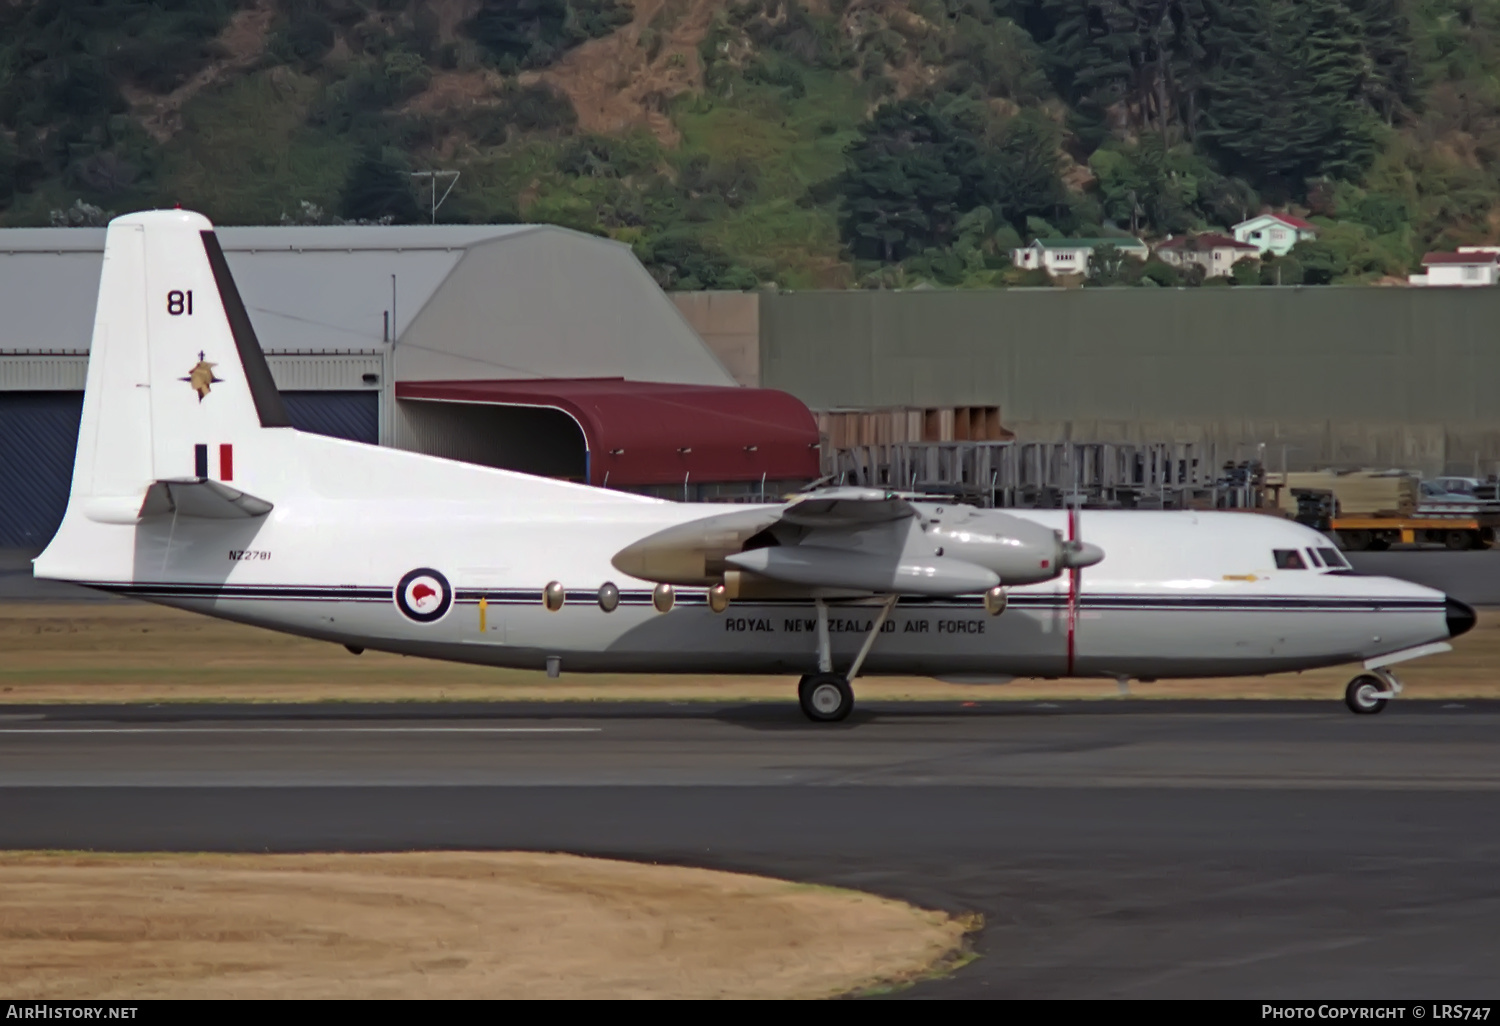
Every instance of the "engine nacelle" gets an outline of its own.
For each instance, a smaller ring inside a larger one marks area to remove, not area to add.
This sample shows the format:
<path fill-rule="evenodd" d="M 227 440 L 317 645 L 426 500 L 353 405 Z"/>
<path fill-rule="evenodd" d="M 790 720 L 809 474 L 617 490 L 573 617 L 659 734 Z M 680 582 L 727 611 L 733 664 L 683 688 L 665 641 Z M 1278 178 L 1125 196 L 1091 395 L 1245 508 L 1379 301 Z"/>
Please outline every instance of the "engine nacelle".
<path fill-rule="evenodd" d="M 897 556 L 804 545 L 762 548 L 727 556 L 727 563 L 772 579 L 813 588 L 866 591 L 878 594 L 908 594 L 942 596 L 981 592 L 999 585 L 1000 579 L 994 572 L 964 560 L 907 552 Z"/>
<path fill-rule="evenodd" d="M 1103 550 L 1091 544 L 1064 540 L 1058 532 L 1026 519 L 996 510 L 981 510 L 965 506 L 920 508 L 924 538 L 940 557 L 960 560 L 993 571 L 1006 586 L 1031 584 L 1053 579 L 1066 570 L 1093 565 L 1104 558 Z"/>

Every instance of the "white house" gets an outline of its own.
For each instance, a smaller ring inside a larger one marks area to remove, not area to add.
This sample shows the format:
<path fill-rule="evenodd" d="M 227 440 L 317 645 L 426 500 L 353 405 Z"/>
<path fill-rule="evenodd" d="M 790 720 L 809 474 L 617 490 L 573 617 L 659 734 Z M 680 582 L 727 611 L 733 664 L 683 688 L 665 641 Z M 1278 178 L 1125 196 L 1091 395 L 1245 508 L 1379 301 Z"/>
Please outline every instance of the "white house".
<path fill-rule="evenodd" d="M 1500 283 L 1500 247 L 1460 247 L 1457 252 L 1428 252 L 1423 258 L 1424 274 L 1409 276 L 1409 284 L 1417 286 L 1453 286 L 1464 287 L 1493 286 Z"/>
<path fill-rule="evenodd" d="M 1256 246 L 1262 255 L 1268 252 L 1278 256 L 1286 255 L 1297 242 L 1316 238 L 1318 229 L 1312 224 L 1302 219 L 1290 215 L 1275 213 L 1267 213 L 1253 217 L 1234 226 L 1232 230 L 1236 241 Z"/>
<path fill-rule="evenodd" d="M 1149 257 L 1149 248 L 1138 238 L 1117 238 L 1037 239 L 1029 246 L 1013 250 L 1012 259 L 1014 266 L 1027 269 L 1042 268 L 1051 276 L 1088 273 L 1090 259 L 1095 248 L 1103 246 L 1112 246 L 1128 256 L 1144 261 Z"/>
<path fill-rule="evenodd" d="M 1258 259 L 1260 251 L 1255 245 L 1239 241 L 1217 233 L 1204 233 L 1193 236 L 1170 237 L 1155 248 L 1156 256 L 1164 262 L 1177 267 L 1196 265 L 1203 268 L 1206 277 L 1229 276 L 1234 264 L 1243 259 Z"/>

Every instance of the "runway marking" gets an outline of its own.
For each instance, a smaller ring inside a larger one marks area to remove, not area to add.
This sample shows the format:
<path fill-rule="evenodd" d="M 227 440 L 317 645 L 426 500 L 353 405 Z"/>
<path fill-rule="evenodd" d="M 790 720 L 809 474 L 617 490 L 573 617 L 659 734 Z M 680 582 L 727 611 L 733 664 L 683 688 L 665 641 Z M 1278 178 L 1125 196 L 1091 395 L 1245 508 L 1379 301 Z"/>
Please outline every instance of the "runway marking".
<path fill-rule="evenodd" d="M 0 734 L 242 734 L 285 733 L 493 733 L 576 733 L 601 732 L 604 728 L 596 727 L 316 727 L 210 728 L 187 727 L 183 728 L 0 728 Z"/>

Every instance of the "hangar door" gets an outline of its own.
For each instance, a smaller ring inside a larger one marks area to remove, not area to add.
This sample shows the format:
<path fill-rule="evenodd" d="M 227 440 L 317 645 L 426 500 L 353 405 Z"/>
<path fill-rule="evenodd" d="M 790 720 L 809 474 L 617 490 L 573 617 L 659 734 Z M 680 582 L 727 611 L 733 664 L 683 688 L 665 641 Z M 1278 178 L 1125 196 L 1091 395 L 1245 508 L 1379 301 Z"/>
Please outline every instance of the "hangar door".
<path fill-rule="evenodd" d="M 52 538 L 66 508 L 82 405 L 82 393 L 53 391 L 21 392 L 0 392 L 0 547 L 40 550 Z M 378 393 L 374 392 L 286 392 L 282 394 L 292 424 L 300 430 L 370 443 L 378 441 Z"/>
<path fill-rule="evenodd" d="M 39 391 L 35 392 L 0 392 L 0 547 L 40 549 L 52 538 L 66 508 L 82 404 L 82 392 Z"/>

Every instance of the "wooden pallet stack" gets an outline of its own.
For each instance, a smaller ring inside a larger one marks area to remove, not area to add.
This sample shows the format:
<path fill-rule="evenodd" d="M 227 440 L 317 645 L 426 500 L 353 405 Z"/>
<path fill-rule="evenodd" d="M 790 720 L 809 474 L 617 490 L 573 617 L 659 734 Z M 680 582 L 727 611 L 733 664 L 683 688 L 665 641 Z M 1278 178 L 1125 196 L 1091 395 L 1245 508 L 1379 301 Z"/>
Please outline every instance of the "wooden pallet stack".
<path fill-rule="evenodd" d="M 1266 486 L 1279 489 L 1279 506 L 1290 515 L 1295 515 L 1297 510 L 1296 492 L 1322 492 L 1332 494 L 1337 502 L 1339 514 L 1345 516 L 1412 516 L 1418 507 L 1420 496 L 1418 479 L 1414 475 L 1400 471 L 1358 471 L 1342 472 L 1326 471 L 1267 474 Z"/>
<path fill-rule="evenodd" d="M 1012 440 L 1014 435 L 1002 426 L 999 406 L 966 406 L 962 407 L 898 407 L 870 410 L 826 410 L 815 413 L 825 453 L 860 446 L 929 442 L 975 441 L 1002 442 Z"/>

